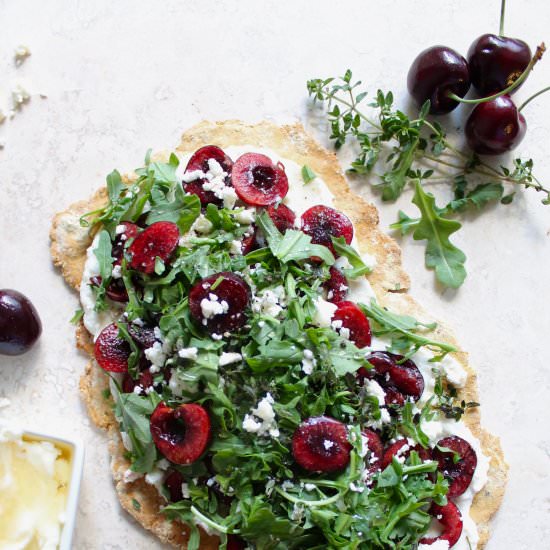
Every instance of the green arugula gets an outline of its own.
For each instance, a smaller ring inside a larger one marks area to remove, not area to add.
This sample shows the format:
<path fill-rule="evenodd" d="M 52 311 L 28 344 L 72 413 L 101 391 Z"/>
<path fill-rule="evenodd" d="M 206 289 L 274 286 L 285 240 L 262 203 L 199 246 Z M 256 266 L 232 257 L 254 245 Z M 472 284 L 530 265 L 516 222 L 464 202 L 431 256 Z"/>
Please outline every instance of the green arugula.
<path fill-rule="evenodd" d="M 428 324 L 422 323 L 410 316 L 406 315 L 402 315 L 391 312 L 377 304 L 376 300 L 372 299 L 370 304 L 359 304 L 359 306 L 372 321 L 374 321 L 373 332 L 376 336 L 388 336 L 392 338 L 392 346 L 395 351 L 406 355 L 410 355 L 415 352 L 421 347 L 426 347 L 440 354 L 433 360 L 439 360 L 448 353 L 458 351 L 455 347 L 450 344 L 436 341 L 419 333 L 420 330 L 431 331 L 437 327 L 435 323 Z"/>
<path fill-rule="evenodd" d="M 433 195 L 425 192 L 419 182 L 416 182 L 413 202 L 420 210 L 421 218 L 413 233 L 413 239 L 418 240 L 426 240 L 425 262 L 427 267 L 435 269 L 437 279 L 445 286 L 457 289 L 463 282 L 466 276 L 464 265 L 466 258 L 465 254 L 449 241 L 449 237 L 462 226 L 458 221 L 444 218 L 437 212 Z"/>
<path fill-rule="evenodd" d="M 301 174 L 305 185 L 306 184 L 310 183 L 317 177 L 316 175 L 310 167 L 306 165 L 304 165 L 301 170 Z"/>
<path fill-rule="evenodd" d="M 94 287 L 96 294 L 96 302 L 95 307 L 96 311 L 100 311 L 106 308 L 107 304 L 105 302 L 105 291 L 112 275 L 112 267 L 114 259 L 111 254 L 112 248 L 111 239 L 109 234 L 106 230 L 102 230 L 99 235 L 97 245 L 93 252 L 97 259 L 99 267 L 99 271 L 101 279 L 101 284 Z"/>

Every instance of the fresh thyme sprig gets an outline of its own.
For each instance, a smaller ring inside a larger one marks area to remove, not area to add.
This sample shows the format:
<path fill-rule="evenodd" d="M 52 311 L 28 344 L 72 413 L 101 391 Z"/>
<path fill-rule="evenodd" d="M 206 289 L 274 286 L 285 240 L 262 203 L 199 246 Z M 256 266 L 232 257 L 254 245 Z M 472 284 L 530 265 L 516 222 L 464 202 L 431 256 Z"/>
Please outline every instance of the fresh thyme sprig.
<path fill-rule="evenodd" d="M 307 82 L 307 89 L 314 102 L 326 103 L 332 139 L 337 150 L 350 140 L 359 150 L 348 171 L 360 175 L 375 175 L 373 187 L 381 192 L 382 200 L 395 201 L 409 184 L 415 184 L 417 198 L 421 195 L 428 197 L 420 218 L 412 218 L 400 211 L 398 222 L 391 226 L 403 234 L 414 230 L 413 237 L 427 241 L 426 265 L 435 270 L 437 279 L 445 286 L 456 288 L 462 284 L 466 274 L 463 264 L 466 258 L 448 239 L 448 235 L 462 227 L 456 220 L 452 229 L 444 222 L 457 213 L 472 208 L 479 209 L 497 201 L 507 205 L 512 202 L 516 192 L 515 187 L 531 188 L 544 195 L 543 204 L 550 205 L 550 189 L 544 186 L 533 174 L 533 161 L 515 158 L 510 166 L 493 166 L 471 152 L 462 151 L 450 142 L 440 124 L 427 119 L 429 103 L 423 105 L 417 117 L 413 118 L 395 108 L 393 93 L 379 90 L 371 103 L 366 102 L 367 92 L 361 89 L 361 81 L 353 81 L 352 71 L 348 70 L 341 78 L 312 79 Z M 433 196 L 422 189 L 422 182 L 450 184 L 454 193 L 454 198 L 442 207 L 436 206 Z M 440 228 L 447 232 L 441 246 Z M 450 272 L 449 265 L 449 251 L 454 254 Z M 513 187 L 511 191 L 505 194 L 505 185 Z M 419 231 L 421 225 L 430 230 Z"/>

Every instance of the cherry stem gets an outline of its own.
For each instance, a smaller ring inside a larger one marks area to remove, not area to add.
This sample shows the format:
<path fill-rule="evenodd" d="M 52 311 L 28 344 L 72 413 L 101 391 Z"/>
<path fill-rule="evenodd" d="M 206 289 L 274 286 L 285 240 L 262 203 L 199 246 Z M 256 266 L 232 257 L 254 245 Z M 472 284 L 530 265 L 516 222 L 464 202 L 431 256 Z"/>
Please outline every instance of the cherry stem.
<path fill-rule="evenodd" d="M 523 102 L 519 108 L 517 110 L 521 112 L 524 107 L 537 97 L 550 90 L 550 86 L 547 86 L 536 93 Z"/>
<path fill-rule="evenodd" d="M 530 72 L 538 61 L 541 59 L 546 49 L 545 44 L 541 43 L 537 48 L 535 53 L 526 68 L 514 82 L 506 88 L 495 94 L 483 98 L 473 99 L 464 99 L 451 92 L 447 94 L 449 98 L 461 103 L 472 104 L 477 104 L 491 101 L 503 95 L 508 94 L 521 85 L 527 78 Z"/>
<path fill-rule="evenodd" d="M 501 0 L 500 22 L 499 27 L 499 37 L 503 37 L 504 24 L 505 14 L 505 8 L 506 0 Z"/>

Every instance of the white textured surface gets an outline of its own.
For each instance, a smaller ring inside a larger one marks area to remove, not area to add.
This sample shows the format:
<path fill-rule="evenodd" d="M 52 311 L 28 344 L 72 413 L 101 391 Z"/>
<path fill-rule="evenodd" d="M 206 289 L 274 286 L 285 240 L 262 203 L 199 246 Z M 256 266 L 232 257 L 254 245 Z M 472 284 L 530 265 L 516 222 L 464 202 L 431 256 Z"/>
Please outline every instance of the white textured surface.
<path fill-rule="evenodd" d="M 78 303 L 49 263 L 48 232 L 51 216 L 71 202 L 89 195 L 112 168 L 128 169 L 139 165 L 147 148 L 174 147 L 182 130 L 199 120 L 231 118 L 311 122 L 305 100 L 305 79 L 339 73 L 350 67 L 374 89 L 390 88 L 405 101 L 404 80 L 411 59 L 424 47 L 443 42 L 464 52 L 477 35 L 497 29 L 499 2 L 421 0 L 374 2 L 292 1 L 190 2 L 84 1 L 46 2 L 0 0 L 0 106 L 18 80 L 35 93 L 47 93 L 47 100 L 35 95 L 19 116 L 0 127 L 0 140 L 7 143 L 0 155 L 0 187 L 2 191 L 0 287 L 15 287 L 31 297 L 41 313 L 45 329 L 40 343 L 30 354 L 16 359 L 0 358 L 0 397 L 9 396 L 14 403 L 9 410 L 30 428 L 82 436 L 86 442 L 86 462 L 74 548 L 84 549 L 150 548 L 152 540 L 119 510 L 110 482 L 105 438 L 90 425 L 77 394 L 77 382 L 86 360 L 73 348 L 73 332 L 67 321 Z M 550 368 L 545 348 L 550 328 L 548 281 L 550 209 L 542 207 L 533 193 L 522 195 L 513 206 L 472 218 L 456 240 L 468 254 L 469 279 L 459 292 L 441 291 L 423 266 L 423 245 L 404 240 L 404 262 L 412 277 L 412 293 L 435 315 L 451 323 L 479 371 L 484 424 L 501 438 L 511 469 L 509 489 L 488 550 L 541 548 L 550 535 L 550 449 L 548 393 L 550 389 Z M 521 150 L 534 157 L 539 177 L 549 179 L 550 97 L 540 97 L 525 112 L 530 128 Z M 549 9 L 545 0 L 510 1 L 507 30 L 535 45 L 547 37 Z M 550 59 L 545 59 L 518 95 L 524 97 L 550 82 Z M 29 46 L 33 55 L 16 71 L 11 53 L 21 42 Z M 383 205 L 381 215 L 385 226 L 395 219 L 396 206 Z M 312 127 L 313 134 L 324 141 L 324 134 Z M 414 212 L 406 200 L 400 206 Z"/>

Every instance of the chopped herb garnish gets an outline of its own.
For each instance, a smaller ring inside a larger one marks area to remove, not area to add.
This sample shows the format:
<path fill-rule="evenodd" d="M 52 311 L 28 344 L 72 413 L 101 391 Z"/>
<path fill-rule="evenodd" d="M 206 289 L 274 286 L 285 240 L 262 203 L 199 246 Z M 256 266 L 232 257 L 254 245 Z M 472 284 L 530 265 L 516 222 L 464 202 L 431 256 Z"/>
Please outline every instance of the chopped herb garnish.
<path fill-rule="evenodd" d="M 304 182 L 304 184 L 308 184 L 312 182 L 317 176 L 316 175 L 310 167 L 306 165 L 304 165 L 301 170 L 302 177 Z"/>

